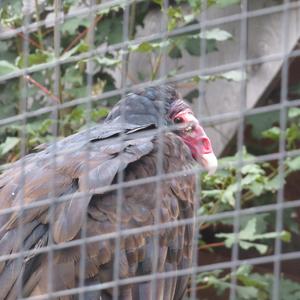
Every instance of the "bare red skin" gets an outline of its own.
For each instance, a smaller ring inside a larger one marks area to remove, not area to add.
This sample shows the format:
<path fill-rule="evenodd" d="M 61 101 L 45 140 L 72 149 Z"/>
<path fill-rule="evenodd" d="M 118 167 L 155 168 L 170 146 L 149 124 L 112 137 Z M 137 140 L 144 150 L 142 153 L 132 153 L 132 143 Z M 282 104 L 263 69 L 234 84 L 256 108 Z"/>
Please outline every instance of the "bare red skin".
<path fill-rule="evenodd" d="M 214 172 L 217 166 L 217 161 L 213 151 L 212 146 L 210 140 L 196 118 L 191 110 L 187 108 L 173 116 L 173 122 L 179 125 L 186 125 L 183 129 L 179 131 L 179 134 L 187 146 L 190 148 L 193 158 L 201 164 L 202 164 L 204 168 L 210 171 Z M 187 132 L 188 131 L 184 130 L 190 126 L 193 128 Z"/>

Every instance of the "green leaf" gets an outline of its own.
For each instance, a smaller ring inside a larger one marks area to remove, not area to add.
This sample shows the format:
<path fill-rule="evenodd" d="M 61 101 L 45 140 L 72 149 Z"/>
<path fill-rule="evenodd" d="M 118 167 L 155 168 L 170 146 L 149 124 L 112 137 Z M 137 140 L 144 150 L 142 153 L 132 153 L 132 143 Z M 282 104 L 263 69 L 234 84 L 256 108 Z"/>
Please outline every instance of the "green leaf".
<path fill-rule="evenodd" d="M 171 17 L 180 19 L 184 16 L 183 15 L 182 11 L 180 7 L 176 7 L 170 6 L 168 9 L 168 16 Z"/>
<path fill-rule="evenodd" d="M 235 194 L 237 191 L 237 187 L 238 187 L 236 183 L 229 185 L 226 189 L 222 195 L 221 200 L 223 203 L 227 203 L 231 206 L 234 207 L 235 205 Z"/>
<path fill-rule="evenodd" d="M 282 241 L 287 242 L 291 242 L 291 233 L 287 231 L 283 230 L 280 234 L 280 237 Z"/>
<path fill-rule="evenodd" d="M 249 240 L 253 240 L 253 237 L 256 231 L 256 218 L 251 218 L 253 219 L 250 219 L 243 230 L 241 230 L 239 234 L 241 240 L 242 239 Z"/>
<path fill-rule="evenodd" d="M 210 272 L 205 272 L 201 274 L 198 275 L 197 279 L 197 283 L 204 284 L 202 285 L 212 286 L 217 290 L 217 294 L 219 295 L 223 294 L 226 290 L 231 288 L 232 284 L 228 282 L 231 278 L 231 276 L 228 276 L 220 277 L 221 271 L 217 270 L 217 272 L 214 271 Z M 249 300 L 257 297 L 258 295 L 258 290 L 256 287 L 250 286 L 251 287 L 246 286 L 236 285 L 235 288 L 238 295 L 238 299 Z"/>
<path fill-rule="evenodd" d="M 216 5 L 218 5 L 222 7 L 224 7 L 235 4 L 240 3 L 240 0 L 216 0 Z"/>
<path fill-rule="evenodd" d="M 280 135 L 281 131 L 279 127 L 273 127 L 269 129 L 264 131 L 261 133 L 262 137 L 267 138 L 268 138 L 274 141 L 278 141 L 280 139 Z"/>
<path fill-rule="evenodd" d="M 268 249 L 268 246 L 261 243 L 257 243 L 256 240 L 269 239 L 274 239 L 280 237 L 283 241 L 290 242 L 291 236 L 289 232 L 285 231 L 279 232 L 281 233 L 275 232 L 269 232 L 265 233 L 257 234 L 257 219 L 258 218 L 254 217 L 249 220 L 245 226 L 239 233 L 237 238 L 238 238 L 239 245 L 242 249 L 247 250 L 253 247 L 262 254 L 265 254 Z M 215 235 L 216 237 L 225 238 L 224 242 L 226 247 L 231 248 L 235 240 L 236 236 L 234 233 L 220 233 Z"/>
<path fill-rule="evenodd" d="M 190 14 L 188 15 L 184 15 L 183 17 L 184 21 L 186 24 L 190 23 L 195 20 L 195 15 L 194 14 Z"/>
<path fill-rule="evenodd" d="M 130 46 L 130 50 L 144 53 L 146 52 L 150 52 L 154 49 L 153 48 L 150 42 L 146 42 L 142 43 L 138 45 L 136 45 Z"/>
<path fill-rule="evenodd" d="M 292 281 L 288 279 L 283 278 L 283 276 L 281 276 L 279 286 L 280 284 L 278 299 L 283 300 L 299 300 L 300 298 L 300 284 L 297 282 Z M 264 298 L 261 299 L 263 300 L 267 300 L 272 299 L 273 286 L 274 282 L 274 274 L 269 274 L 265 273 L 263 274 L 253 273 L 249 275 L 251 279 L 265 284 L 266 288 L 264 290 L 266 294 Z M 260 300 L 260 298 L 256 298 L 258 299 Z"/>
<path fill-rule="evenodd" d="M 67 69 L 63 78 L 65 83 L 66 84 L 71 83 L 76 85 L 79 86 L 83 84 L 83 75 L 79 69 L 74 66 L 72 66 Z"/>
<path fill-rule="evenodd" d="M 268 222 L 266 219 L 266 218 L 271 215 L 268 213 L 261 213 L 263 214 L 259 214 L 255 215 L 256 223 L 256 233 L 261 234 L 259 233 L 263 233 L 267 230 Z M 254 217 L 251 215 L 248 215 L 244 216 L 240 216 L 240 224 L 241 228 L 245 228 L 248 223 Z M 230 219 L 226 219 L 222 220 L 222 224 L 228 224 L 233 225 L 234 223 L 234 219 L 232 218 L 228 218 Z"/>
<path fill-rule="evenodd" d="M 215 29 L 207 30 L 205 31 L 200 33 L 200 38 L 211 40 L 221 41 L 225 41 L 232 38 L 232 35 L 228 32 L 219 28 L 213 28 Z"/>
<path fill-rule="evenodd" d="M 240 243 L 239 244 L 242 249 L 247 250 L 253 247 L 254 248 L 261 254 L 265 254 L 267 252 L 268 248 L 269 247 L 263 244 L 250 242 L 244 241 L 240 241 Z"/>
<path fill-rule="evenodd" d="M 86 97 L 88 94 L 88 90 L 86 86 L 80 86 L 74 85 L 73 88 L 68 91 L 67 95 L 69 95 L 72 99 Z"/>
<path fill-rule="evenodd" d="M 295 118 L 300 116 L 300 108 L 292 107 L 294 108 L 290 108 L 288 111 L 288 118 L 290 119 Z"/>
<path fill-rule="evenodd" d="M 203 198 L 212 198 L 210 197 L 215 198 L 219 198 L 221 195 L 223 191 L 219 189 L 214 189 L 216 190 L 202 190 L 201 194 Z"/>
<path fill-rule="evenodd" d="M 287 147 L 290 150 L 297 149 L 297 141 L 300 140 L 300 128 L 298 124 L 296 123 L 292 123 L 289 128 L 286 129 Z"/>
<path fill-rule="evenodd" d="M 63 3 L 64 5 L 69 6 L 77 4 L 80 0 L 64 0 Z"/>
<path fill-rule="evenodd" d="M 210 81 L 214 81 L 220 79 L 225 79 L 225 80 L 238 82 L 246 79 L 246 73 L 236 70 L 232 70 L 234 71 L 231 71 L 219 74 L 203 76 L 198 76 L 194 77 L 194 81 L 198 82 L 201 80 L 209 82 Z"/>
<path fill-rule="evenodd" d="M 0 153 L 2 156 L 6 154 L 10 151 L 20 142 L 20 138 L 14 137 L 7 137 L 4 142 L 0 144 Z"/>
<path fill-rule="evenodd" d="M 279 122 L 279 113 L 280 112 L 277 111 L 273 112 L 261 113 L 250 116 L 247 116 L 246 121 L 247 125 L 252 127 L 252 134 L 254 138 L 259 139 L 262 137 L 262 132 L 266 131 L 267 130 L 274 125 Z"/>
<path fill-rule="evenodd" d="M 253 268 L 250 265 L 242 265 L 236 272 L 237 279 L 244 285 L 247 286 L 251 286 L 256 288 L 262 292 L 262 291 L 265 292 L 265 291 L 268 287 L 268 283 L 264 282 L 266 281 L 259 280 L 252 276 L 251 272 Z M 243 267 L 245 266 L 245 269 L 240 270 L 241 267 Z M 268 300 L 265 298 L 260 298 L 266 300 Z"/>
<path fill-rule="evenodd" d="M 255 181 L 256 182 L 252 182 L 249 186 L 246 187 L 256 196 L 260 196 L 265 190 L 265 184 L 263 182 L 259 182 Z"/>
<path fill-rule="evenodd" d="M 163 0 L 152 0 L 153 2 L 157 4 L 162 8 L 163 4 Z"/>
<path fill-rule="evenodd" d="M 61 57 L 62 59 L 66 59 L 77 53 L 83 53 L 88 51 L 89 49 L 89 45 L 82 40 L 77 44 L 77 45 L 68 51 L 64 53 Z"/>
<path fill-rule="evenodd" d="M 264 175 L 265 173 L 265 172 L 260 165 L 256 164 L 248 164 L 244 166 L 241 169 L 241 173 L 245 175 L 246 174 L 250 173 L 251 174 L 255 174 Z"/>
<path fill-rule="evenodd" d="M 300 169 L 300 156 L 294 158 L 290 158 L 286 159 L 285 164 L 286 162 L 286 164 L 289 169 L 289 171 L 299 171 Z"/>
<path fill-rule="evenodd" d="M 249 274 L 253 268 L 252 266 L 247 264 L 242 264 L 244 265 L 239 266 L 235 273 L 237 276 L 244 275 L 246 276 L 249 275 Z"/>
<path fill-rule="evenodd" d="M 260 179 L 262 176 L 258 174 L 247 174 L 246 176 L 242 178 L 241 182 L 241 186 L 244 187 L 246 187 Z"/>
<path fill-rule="evenodd" d="M 289 87 L 289 93 L 295 94 L 298 95 L 300 94 L 300 84 L 298 83 L 290 86 Z"/>
<path fill-rule="evenodd" d="M 169 18 L 168 19 L 168 31 L 172 31 L 180 24 L 178 23 L 184 20 L 184 16 L 181 8 L 180 7 L 176 7 L 170 6 L 168 9 L 167 13 Z"/>
<path fill-rule="evenodd" d="M 116 12 L 116 13 L 120 11 L 125 8 L 124 4 L 117 4 L 112 6 L 111 6 L 107 8 L 101 10 L 98 14 L 99 15 L 107 15 L 112 12 Z"/>
<path fill-rule="evenodd" d="M 200 56 L 201 54 L 201 40 L 198 33 L 198 35 L 187 37 L 184 41 L 184 47 L 189 54 L 193 56 Z M 216 44 L 216 40 L 207 40 L 206 42 L 206 46 L 205 53 L 207 54 L 209 53 L 217 50 Z"/>
<path fill-rule="evenodd" d="M 12 40 L 2 40 L 4 41 L 0 41 L 0 56 L 2 59 L 11 63 L 13 63 L 15 60 L 16 55 L 17 55 L 15 51 L 12 51 L 14 45 L 14 41 Z"/>
<path fill-rule="evenodd" d="M 28 66 L 31 66 L 49 62 L 54 59 L 54 56 L 52 52 L 42 51 L 40 50 L 36 50 L 36 52 L 28 56 Z M 16 63 L 18 67 L 23 68 L 24 66 L 24 55 L 21 56 L 16 59 Z"/>
<path fill-rule="evenodd" d="M 63 33 L 67 33 L 71 35 L 73 35 L 76 33 L 79 26 L 82 26 L 86 28 L 89 27 L 90 23 L 89 19 L 88 18 L 84 18 L 77 17 L 73 18 L 72 18 L 65 21 L 64 22 L 61 29 Z"/>
<path fill-rule="evenodd" d="M 237 284 L 236 289 L 239 299 L 248 300 L 256 299 L 258 295 L 258 289 L 254 287 L 250 286 L 242 286 L 238 285 Z"/>
<path fill-rule="evenodd" d="M 3 60 L 1 60 L 0 63 L 0 75 L 4 75 L 15 71 L 19 70 L 19 68 L 12 64 L 7 61 Z"/>
<path fill-rule="evenodd" d="M 169 46 L 170 45 L 170 41 L 168 40 L 163 40 L 165 41 L 157 42 L 151 42 L 153 43 L 148 42 L 144 42 L 140 44 L 134 45 L 129 46 L 129 48 L 132 52 L 133 51 L 144 53 L 151 52 L 154 50 Z"/>
<path fill-rule="evenodd" d="M 191 6 L 193 10 L 197 12 L 198 11 L 200 10 L 201 6 L 201 1 L 197 0 L 188 0 L 189 5 Z M 208 0 L 208 5 L 209 3 L 209 2 L 212 0 Z"/>
<path fill-rule="evenodd" d="M 101 44 L 105 42 L 107 42 L 109 45 L 118 43 L 122 42 L 123 34 L 123 25 L 121 16 L 117 16 L 115 15 L 101 20 L 96 28 L 95 41 L 96 44 Z"/>
<path fill-rule="evenodd" d="M 108 108 L 104 107 L 97 109 L 92 111 L 91 114 L 92 120 L 96 122 L 103 118 L 107 116 L 109 112 L 110 112 Z"/>
<path fill-rule="evenodd" d="M 182 57 L 182 53 L 180 49 L 180 48 L 175 45 L 174 45 L 169 52 L 169 56 L 173 59 L 183 58 Z"/>
<path fill-rule="evenodd" d="M 108 44 L 112 44 L 121 43 L 123 38 L 123 21 L 120 16 L 119 18 L 114 18 L 111 20 L 110 21 L 110 31 L 108 37 L 107 35 L 107 40 Z"/>
<path fill-rule="evenodd" d="M 185 48 L 188 53 L 193 56 L 200 56 L 201 54 L 200 37 L 195 37 L 197 38 L 192 37 L 188 37 L 185 41 Z"/>
<path fill-rule="evenodd" d="M 99 65 L 109 67 L 114 66 L 120 63 L 121 61 L 122 60 L 113 58 L 105 57 L 95 57 L 95 60 Z"/>
<path fill-rule="evenodd" d="M 266 183 L 266 187 L 265 185 L 266 190 L 268 190 L 274 192 L 280 189 L 280 188 L 284 183 L 285 180 L 283 179 L 282 181 L 279 175 L 276 175 L 276 176 L 272 178 L 272 179 L 267 182 Z"/>

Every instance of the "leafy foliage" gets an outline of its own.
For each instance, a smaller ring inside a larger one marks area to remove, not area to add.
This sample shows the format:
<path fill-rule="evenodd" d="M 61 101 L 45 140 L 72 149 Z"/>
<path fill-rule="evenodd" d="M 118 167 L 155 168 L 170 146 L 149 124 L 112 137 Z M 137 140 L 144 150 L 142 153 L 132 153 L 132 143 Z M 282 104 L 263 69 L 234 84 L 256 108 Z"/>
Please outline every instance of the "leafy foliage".
<path fill-rule="evenodd" d="M 185 55 L 198 56 L 218 50 L 218 44 L 231 41 L 235 36 L 221 28 L 209 28 L 205 31 L 195 30 L 186 34 L 170 35 L 169 39 L 146 41 L 138 44 L 131 41 L 135 36 L 138 26 L 143 26 L 146 15 L 151 9 L 164 10 L 168 16 L 168 30 L 172 31 L 198 23 L 201 11 L 207 7 L 215 6 L 220 8 L 239 3 L 239 0 L 175 0 L 166 8 L 162 0 L 144 1 L 131 4 L 129 8 L 130 12 L 129 44 L 128 49 L 113 50 L 108 46 L 116 46 L 123 41 L 123 25 L 124 5 L 116 5 L 96 12 L 93 21 L 85 16 L 70 17 L 69 13 L 88 7 L 85 0 L 65 0 L 62 5 L 66 18 L 60 29 L 61 37 L 61 48 L 57 58 L 54 53 L 54 28 L 55 14 L 53 0 L 29 1 L 32 5 L 26 8 L 23 0 L 13 1 L 4 0 L 0 9 L 0 27 L 6 30 L 21 27 L 24 20 L 24 8 L 29 9 L 30 22 L 45 21 L 44 26 L 28 34 L 29 54 L 25 59 L 23 52 L 24 35 L 20 34 L 12 38 L 0 42 L 0 76 L 10 76 L 28 66 L 29 72 L 28 77 L 13 78 L 0 83 L 0 118 L 15 116 L 23 112 L 24 106 L 20 100 L 26 98 L 26 110 L 30 112 L 68 102 L 80 98 L 92 97 L 118 88 L 117 75 L 122 69 L 121 61 L 129 60 L 133 54 L 145 55 L 149 60 L 151 68 L 151 79 L 157 79 L 163 55 L 176 62 L 177 67 L 169 72 L 168 77 L 174 76 L 181 68 L 180 59 Z M 243 152 L 224 158 L 220 162 L 222 167 L 213 177 L 202 174 L 201 207 L 198 213 L 208 215 L 235 209 L 237 199 L 240 199 L 242 209 L 275 202 L 278 190 L 282 187 L 287 176 L 300 170 L 300 157 L 284 159 L 284 178 L 279 177 L 278 164 L 273 162 L 265 163 L 254 162 L 256 157 L 244 148 Z M 26 136 L 25 147 L 27 152 L 33 151 L 38 145 L 51 142 L 54 136 L 67 136 L 86 126 L 101 122 L 117 99 L 113 97 L 85 105 L 79 104 L 59 110 L 56 120 L 50 112 L 37 117 L 27 119 L 25 127 L 20 123 L 8 124 L 0 129 L 0 155 L 1 163 L 12 162 L 20 157 L 21 139 L 22 133 Z M 273 253 L 274 239 L 279 238 L 286 244 L 292 242 L 294 236 L 300 236 L 299 224 L 295 222 L 292 210 L 285 210 L 284 215 L 284 229 L 278 233 L 273 223 L 274 213 L 240 216 L 240 231 L 235 235 L 233 231 L 234 220 L 230 218 L 219 221 L 202 224 L 200 229 L 213 228 L 213 240 L 225 250 L 237 243 L 243 253 L 254 251 L 256 255 Z M 219 270 L 198 274 L 198 284 L 202 289 L 213 288 L 219 294 L 224 294 L 231 286 L 231 276 L 236 276 L 238 283 L 236 290 L 238 299 L 271 299 L 273 280 L 272 274 L 259 274 L 246 265 L 241 265 L 234 274 Z M 278 125 L 279 113 L 272 113 L 267 116 L 248 118 L 254 136 L 258 139 L 267 139 L 270 143 L 269 150 L 277 146 L 281 138 L 286 137 L 286 150 L 294 150 L 299 148 L 300 136 L 300 108 L 290 108 L 287 113 L 288 123 L 283 133 Z M 238 70 L 232 70 L 228 72 L 206 76 L 198 76 L 190 80 L 196 85 L 202 80 L 208 82 L 218 80 L 241 81 L 246 79 L 246 74 Z M 281 278 L 280 299 L 300 299 L 300 284 Z M 56 75 L 55 68 L 47 68 L 41 71 L 36 71 L 37 67 L 54 62 L 56 58 L 60 60 L 59 85 L 54 95 Z M 107 52 L 87 58 L 87 53 L 91 48 L 89 31 L 94 27 L 94 39 L 93 48 L 98 49 L 108 49 Z M 201 246 L 215 252 L 214 246 L 201 239 Z M 238 168 L 237 161 L 242 160 L 244 164 L 242 168 Z M 145 75 L 140 73 L 140 80 L 145 79 Z M 299 92 L 299 87 L 295 87 L 293 92 Z M 226 226 L 219 230 L 215 230 L 219 226 Z M 197 96 L 191 91 L 191 98 Z M 67 63 L 69 59 L 77 63 Z M 86 88 L 91 80 L 91 88 Z M 130 73 L 127 80 L 131 80 Z"/>
<path fill-rule="evenodd" d="M 242 284 L 246 281 L 245 279 L 249 276 L 250 270 L 249 266 L 245 265 L 241 265 L 236 272 L 236 278 L 242 282 L 235 287 L 238 299 L 248 300 L 257 298 L 261 289 L 259 288 L 263 289 L 268 288 L 262 282 L 253 280 L 248 280 L 247 284 Z M 223 294 L 226 290 L 231 288 L 232 284 L 230 282 L 232 274 L 223 275 L 222 270 L 217 270 L 210 272 L 206 272 L 199 275 L 197 279 L 198 283 L 204 284 L 208 287 L 213 286 L 216 290 L 218 295 Z"/>
<path fill-rule="evenodd" d="M 224 275 L 224 271 L 220 270 L 216 270 L 211 272 L 205 272 L 199 275 L 197 279 L 199 284 L 206 287 L 214 287 L 219 295 L 224 293 L 224 292 L 232 287 L 231 282 L 232 276 L 236 277 L 238 283 L 235 287 L 236 297 L 239 300 L 255 300 L 253 299 L 265 300 L 272 299 L 272 291 L 274 279 L 272 274 L 263 274 L 263 275 L 253 271 L 253 267 L 249 265 L 245 264 L 239 267 L 235 272 Z M 294 282 L 283 277 L 280 279 L 279 296 L 279 300 L 293 300 L 300 299 L 300 284 Z"/>
<path fill-rule="evenodd" d="M 288 120 L 288 126 L 284 132 L 281 131 L 280 127 L 276 126 L 273 126 L 273 127 L 262 132 L 262 136 L 271 140 L 275 142 L 279 142 L 282 133 L 282 138 L 285 137 L 287 142 L 286 146 L 287 150 L 292 150 L 297 148 L 299 144 L 300 140 L 300 108 L 298 108 L 294 107 L 289 109 L 287 114 Z"/>
<path fill-rule="evenodd" d="M 284 231 L 279 233 L 275 232 L 269 232 L 261 234 L 256 233 L 258 229 L 257 226 L 257 221 L 256 217 L 254 217 L 248 221 L 244 228 L 242 228 L 238 235 L 237 234 L 237 238 L 234 233 L 222 233 L 216 234 L 216 237 L 225 238 L 225 247 L 231 248 L 235 242 L 237 240 L 241 249 L 247 250 L 253 246 L 260 254 L 266 254 L 268 248 L 266 245 L 256 242 L 261 240 L 272 239 L 279 237 L 284 241 L 289 242 L 291 238 L 290 232 Z"/>
<path fill-rule="evenodd" d="M 277 201 L 277 194 L 280 189 L 284 188 L 287 178 L 300 173 L 300 157 L 296 156 L 284 159 L 283 174 L 279 174 L 278 161 L 262 162 L 256 162 L 256 157 L 244 148 L 242 152 L 220 159 L 220 169 L 212 176 L 202 175 L 201 206 L 198 213 L 202 215 L 208 215 L 235 209 L 237 199 L 239 200 L 241 208 L 246 208 L 274 203 Z M 281 239 L 284 249 L 288 247 L 292 251 L 298 251 L 297 242 L 300 236 L 299 225 L 293 209 L 285 209 L 283 213 L 283 230 L 277 233 L 274 220 L 276 216 L 275 212 L 243 215 L 239 216 L 239 232 L 234 233 L 235 218 L 228 218 L 203 224 L 199 227 L 201 231 L 211 228 L 213 235 L 207 245 L 202 239 L 199 248 L 215 252 L 221 247 L 231 249 L 236 243 L 239 247 L 241 255 L 256 257 L 260 255 L 272 255 L 274 251 L 274 239 Z M 219 294 L 223 294 L 231 288 L 231 281 L 233 274 L 238 282 L 236 289 L 237 299 L 272 299 L 273 274 L 269 273 L 260 274 L 254 272 L 250 266 L 241 266 L 233 273 L 223 270 L 201 273 L 198 277 L 198 282 L 201 290 L 213 289 Z M 285 132 L 281 132 L 280 127 L 274 125 L 279 119 L 279 114 L 262 124 L 253 124 L 258 127 L 265 128 L 255 138 L 268 139 L 273 147 L 268 147 L 269 151 L 272 151 L 281 138 L 285 138 L 287 150 L 299 150 L 299 130 L 300 112 L 299 108 L 290 108 L 287 112 L 287 125 Z M 279 289 L 280 295 L 279 299 L 299 299 L 300 283 L 289 280 L 282 275 L 281 282 Z M 243 167 L 239 167 L 239 161 L 243 163 Z M 270 128 L 266 129 L 269 124 Z"/>
<path fill-rule="evenodd" d="M 0 24 L 5 29 L 18 28 L 24 22 L 24 11 L 28 11 L 31 22 L 40 21 L 45 21 L 45 26 L 39 28 L 28 35 L 29 55 L 24 58 L 23 47 L 25 36 L 21 34 L 0 43 L 0 76 L 10 75 L 26 67 L 30 70 L 26 77 L 9 80 L 1 84 L 0 101 L 4 109 L 0 111 L 0 118 L 19 114 L 24 108 L 20 101 L 27 92 L 26 110 L 34 111 L 53 104 L 66 102 L 76 99 L 100 94 L 117 88 L 116 78 L 121 69 L 122 56 L 125 55 L 123 50 L 107 51 L 106 53 L 87 58 L 79 56 L 91 50 L 88 40 L 90 28 L 94 26 L 94 47 L 105 47 L 123 42 L 123 23 L 124 6 L 120 4 L 97 11 L 93 21 L 85 15 L 71 16 L 69 14 L 87 7 L 86 1 L 78 0 L 63 1 L 64 14 L 66 17 L 60 29 L 61 35 L 60 64 L 59 90 L 56 96 L 53 91 L 57 75 L 52 67 L 39 71 L 31 72 L 32 68 L 51 63 L 55 61 L 54 40 L 53 27 L 55 23 L 55 11 L 53 1 L 47 0 L 25 2 L 20 0 L 11 2 L 5 0 L 0 9 Z M 129 45 L 129 54 L 138 53 L 148 56 L 151 62 L 151 80 L 158 77 L 162 55 L 165 50 L 172 60 L 179 60 L 185 51 L 192 55 L 200 56 L 200 44 L 205 40 L 207 52 L 217 51 L 217 43 L 225 41 L 233 38 L 231 34 L 219 28 L 213 28 L 204 32 L 194 31 L 187 34 L 176 35 L 163 41 L 158 40 Z M 50 113 L 41 117 L 28 120 L 25 128 L 18 124 L 13 124 L 6 126 L 0 130 L 0 147 L 4 149 L 0 153 L 1 161 L 8 161 L 18 158 L 19 152 L 17 140 L 23 127 L 27 133 L 26 151 L 31 152 L 39 143 L 50 142 L 53 132 L 54 121 Z M 130 12 L 133 17 L 130 21 L 129 35 L 133 39 L 136 32 L 136 27 L 144 24 L 144 19 L 150 7 L 158 7 L 168 13 L 168 29 L 171 31 L 177 28 L 196 23 L 202 7 L 202 1 L 188 0 L 177 0 L 168 7 L 164 9 L 162 0 L 138 2 L 130 6 Z M 92 105 L 91 112 L 91 118 L 87 118 L 86 113 L 82 106 L 61 110 L 58 115 L 58 135 L 63 136 L 73 133 L 83 126 L 87 120 L 94 119 L 93 115 L 99 115 L 98 121 L 104 117 L 110 107 L 115 103 L 116 99 L 108 99 Z M 242 76 L 232 73 L 217 75 L 204 80 L 243 80 Z M 91 92 L 86 88 L 88 76 L 92 76 L 92 87 Z M 178 64 L 177 68 L 171 71 L 167 76 L 174 76 L 182 67 Z M 214 5 L 224 6 L 216 1 L 208 1 L 209 6 Z M 76 58 L 76 63 L 63 63 L 70 58 Z M 183 3 L 187 9 L 183 9 Z"/>

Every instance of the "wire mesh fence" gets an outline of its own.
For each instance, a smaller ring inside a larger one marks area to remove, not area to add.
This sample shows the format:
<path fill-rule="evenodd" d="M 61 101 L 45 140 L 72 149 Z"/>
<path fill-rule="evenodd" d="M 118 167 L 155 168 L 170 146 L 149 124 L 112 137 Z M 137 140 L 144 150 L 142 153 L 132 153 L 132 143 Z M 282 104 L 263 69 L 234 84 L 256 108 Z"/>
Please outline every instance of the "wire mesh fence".
<path fill-rule="evenodd" d="M 2 174 L 0 178 L 0 299 L 300 299 L 299 263 L 300 259 L 300 191 L 297 184 L 300 170 L 299 150 L 300 134 L 299 65 L 300 1 L 194 0 L 134 0 L 99 1 L 95 0 L 26 0 L 13 2 L 2 0 L 0 4 L 0 117 L 0 160 Z M 219 159 L 218 170 L 213 174 L 206 171 L 215 168 L 211 143 Z"/>

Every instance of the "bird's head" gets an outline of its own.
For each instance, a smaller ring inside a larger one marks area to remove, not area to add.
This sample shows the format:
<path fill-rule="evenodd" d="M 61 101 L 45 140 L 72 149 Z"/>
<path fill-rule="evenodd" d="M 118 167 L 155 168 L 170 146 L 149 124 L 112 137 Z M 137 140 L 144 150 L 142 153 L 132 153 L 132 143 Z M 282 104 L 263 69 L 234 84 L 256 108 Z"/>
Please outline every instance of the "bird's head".
<path fill-rule="evenodd" d="M 180 136 L 184 142 L 189 148 L 194 159 L 202 165 L 210 174 L 214 173 L 217 168 L 217 159 L 213 151 L 210 140 L 194 114 L 190 106 L 185 102 L 177 91 L 172 86 L 167 85 L 163 86 L 150 87 L 138 90 L 129 94 L 116 105 L 106 119 L 107 122 L 115 121 L 122 117 L 124 122 L 141 125 L 153 124 L 157 127 L 164 125 L 178 125 L 174 132 Z"/>
<path fill-rule="evenodd" d="M 169 117 L 172 122 L 177 125 L 179 129 L 175 131 L 182 139 L 186 145 L 190 148 L 193 158 L 202 165 L 204 169 L 208 171 L 209 174 L 212 174 L 216 171 L 218 163 L 212 147 L 211 142 L 198 120 L 195 116 L 190 106 L 181 99 L 177 99 L 172 103 L 169 113 Z"/>

